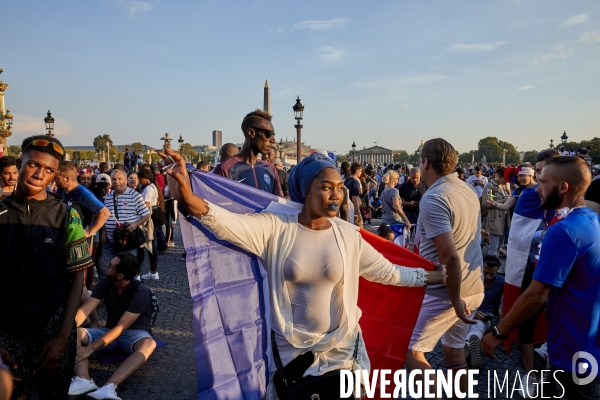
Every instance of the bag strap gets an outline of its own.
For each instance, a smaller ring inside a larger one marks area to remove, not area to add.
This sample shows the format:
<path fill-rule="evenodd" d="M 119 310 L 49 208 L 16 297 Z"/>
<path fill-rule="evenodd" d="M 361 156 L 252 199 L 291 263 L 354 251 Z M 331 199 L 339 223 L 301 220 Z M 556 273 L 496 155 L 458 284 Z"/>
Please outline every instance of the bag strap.
<path fill-rule="evenodd" d="M 275 338 L 275 334 L 274 330 L 271 330 L 271 343 L 272 351 L 275 363 L 280 377 L 285 385 L 287 386 L 287 381 L 284 374 L 284 368 L 281 361 L 278 349 L 276 343 Z"/>
<path fill-rule="evenodd" d="M 281 361 L 278 349 L 275 338 L 275 334 L 274 330 L 271 330 L 271 344 L 273 356 L 278 372 L 283 382 L 287 386 L 287 381 L 285 377 L 284 371 L 284 367 Z M 356 336 L 355 346 L 353 354 L 353 360 L 356 360 L 358 352 L 358 348 L 360 337 L 360 332 Z"/>
<path fill-rule="evenodd" d="M 119 223 L 118 218 L 119 220 L 118 214 L 118 210 L 116 198 L 117 197 L 115 192 L 113 190 L 113 205 L 114 209 L 113 211 L 114 217 L 118 225 Z"/>

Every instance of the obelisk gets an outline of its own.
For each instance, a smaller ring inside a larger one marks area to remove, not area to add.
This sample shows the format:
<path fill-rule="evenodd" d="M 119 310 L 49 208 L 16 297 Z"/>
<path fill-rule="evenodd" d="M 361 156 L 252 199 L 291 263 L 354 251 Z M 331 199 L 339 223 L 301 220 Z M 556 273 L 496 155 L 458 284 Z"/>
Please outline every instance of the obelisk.
<path fill-rule="evenodd" d="M 268 84 L 268 80 L 266 80 L 264 88 L 264 108 L 263 106 L 264 111 L 270 114 L 270 89 Z"/>

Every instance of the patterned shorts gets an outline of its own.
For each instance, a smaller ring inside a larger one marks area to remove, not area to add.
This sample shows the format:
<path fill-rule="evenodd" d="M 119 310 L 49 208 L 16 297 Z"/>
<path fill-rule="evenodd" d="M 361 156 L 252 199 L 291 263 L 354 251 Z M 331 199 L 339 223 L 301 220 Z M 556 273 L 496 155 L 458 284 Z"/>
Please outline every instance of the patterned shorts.
<path fill-rule="evenodd" d="M 77 343 L 76 328 L 74 323 L 62 357 L 55 369 L 48 371 L 41 371 L 34 377 L 32 376 L 37 367 L 33 363 L 39 356 L 45 344 L 54 338 L 58 333 L 62 324 L 64 312 L 64 308 L 60 307 L 52 316 L 44 328 L 31 338 L 19 339 L 13 337 L 0 330 L 0 347 L 5 348 L 15 361 L 19 369 L 11 371 L 14 377 L 22 379 L 22 381 L 15 381 L 12 399 L 26 398 L 30 393 L 35 381 L 40 400 L 51 399 L 67 399 L 71 379 L 75 362 L 76 347 Z"/>

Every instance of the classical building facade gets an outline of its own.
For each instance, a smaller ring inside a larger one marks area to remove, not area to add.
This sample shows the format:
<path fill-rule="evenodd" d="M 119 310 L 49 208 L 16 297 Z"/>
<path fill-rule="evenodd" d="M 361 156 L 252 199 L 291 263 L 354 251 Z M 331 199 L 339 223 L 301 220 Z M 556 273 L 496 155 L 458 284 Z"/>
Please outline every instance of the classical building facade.
<path fill-rule="evenodd" d="M 363 164 L 374 164 L 393 163 L 393 159 L 394 151 L 389 149 L 384 148 L 380 146 L 375 146 L 368 148 L 364 148 L 361 150 L 356 150 L 353 155 L 353 149 L 349 153 L 350 159 Z"/>

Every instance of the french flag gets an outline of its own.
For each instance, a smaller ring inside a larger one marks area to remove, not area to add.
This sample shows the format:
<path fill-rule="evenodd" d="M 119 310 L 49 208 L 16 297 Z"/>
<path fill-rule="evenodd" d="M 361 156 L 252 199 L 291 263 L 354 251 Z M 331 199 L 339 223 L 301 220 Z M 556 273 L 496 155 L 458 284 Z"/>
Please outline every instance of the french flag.
<path fill-rule="evenodd" d="M 539 230 L 545 217 L 544 212 L 541 208 L 541 199 L 534 188 L 524 189 L 517 202 L 511 224 L 507 248 L 507 256 L 505 272 L 505 280 L 503 304 L 503 315 L 507 316 L 519 296 L 534 234 Z M 539 319 L 534 335 L 534 339 L 537 343 L 546 341 L 547 322 L 545 317 Z M 509 342 L 505 343 L 506 350 L 510 353 L 510 342 L 518 342 L 518 330 L 514 330 L 509 337 Z"/>
<path fill-rule="evenodd" d="M 266 273 L 257 257 L 216 238 L 196 220 L 181 218 L 181 227 L 187 255 L 187 268 L 193 307 L 194 349 L 197 370 L 198 399 L 260 399 L 265 396 L 270 367 L 269 318 L 269 306 Z M 372 369 L 402 369 L 408 345 L 421 305 L 425 289 L 390 286 L 369 282 L 361 278 L 358 304 L 363 313 L 360 322 Z M 236 213 L 250 213 L 266 211 L 285 213 L 299 213 L 302 206 L 243 184 L 209 173 L 193 171 L 190 176 L 194 192 L 211 202 Z M 421 257 L 366 231 L 360 230 L 362 237 L 394 264 L 433 270 L 434 265 Z"/>

